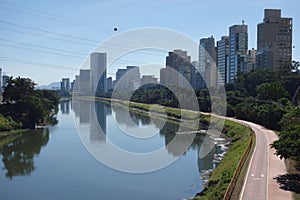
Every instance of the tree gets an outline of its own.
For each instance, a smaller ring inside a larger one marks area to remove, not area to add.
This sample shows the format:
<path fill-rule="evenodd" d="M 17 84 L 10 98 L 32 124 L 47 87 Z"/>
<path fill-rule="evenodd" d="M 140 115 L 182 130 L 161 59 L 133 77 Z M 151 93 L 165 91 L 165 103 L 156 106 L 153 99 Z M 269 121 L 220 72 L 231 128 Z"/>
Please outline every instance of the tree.
<path fill-rule="evenodd" d="M 22 78 L 18 77 L 14 79 L 12 78 L 14 77 L 10 77 L 4 90 L 3 97 L 3 102 L 5 103 L 16 104 L 25 100 L 27 98 L 25 97 L 32 96 L 34 93 L 34 87 L 36 84 L 31 80 L 27 78 Z"/>
<path fill-rule="evenodd" d="M 11 117 L 14 121 L 22 123 L 22 128 L 35 128 L 35 125 L 47 123 L 47 119 L 52 122 L 56 122 L 57 121 L 52 119 L 58 110 L 59 99 L 57 95 L 53 91 L 43 90 L 39 91 L 34 89 L 35 83 L 31 80 L 27 78 L 22 78 L 18 77 L 14 79 L 11 77 L 9 80 L 7 85 L 4 90 L 3 97 L 3 103 L 0 107 L 0 112 L 6 117 Z"/>
<path fill-rule="evenodd" d="M 276 155 L 280 156 L 281 160 L 283 158 L 288 159 L 286 158 L 296 157 L 298 160 L 300 157 L 300 125 L 292 125 L 294 126 L 290 126 L 280 133 L 279 138 L 279 140 L 275 141 L 271 146 L 276 149 Z"/>
<path fill-rule="evenodd" d="M 269 83 L 264 83 L 257 86 L 256 89 L 258 99 L 263 100 L 272 100 L 276 101 L 282 98 L 286 98 L 290 96 L 289 95 L 285 88 L 278 82 L 273 82 Z"/>

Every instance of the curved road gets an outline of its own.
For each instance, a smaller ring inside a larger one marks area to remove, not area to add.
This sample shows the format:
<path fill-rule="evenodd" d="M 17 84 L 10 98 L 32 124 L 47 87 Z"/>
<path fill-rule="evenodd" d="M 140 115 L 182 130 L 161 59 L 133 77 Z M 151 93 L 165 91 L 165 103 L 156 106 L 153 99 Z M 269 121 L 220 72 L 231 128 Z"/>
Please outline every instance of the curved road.
<path fill-rule="evenodd" d="M 256 145 L 249 164 L 244 183 L 240 196 L 240 200 L 280 200 L 292 200 L 292 193 L 288 191 L 281 189 L 279 185 L 274 178 L 287 173 L 286 166 L 285 168 L 284 160 L 280 160 L 278 156 L 274 155 L 275 151 L 274 149 L 270 148 L 270 144 L 279 138 L 274 132 L 263 127 L 259 125 L 246 121 L 230 118 L 225 119 L 231 120 L 250 127 L 254 131 L 256 135 Z"/>

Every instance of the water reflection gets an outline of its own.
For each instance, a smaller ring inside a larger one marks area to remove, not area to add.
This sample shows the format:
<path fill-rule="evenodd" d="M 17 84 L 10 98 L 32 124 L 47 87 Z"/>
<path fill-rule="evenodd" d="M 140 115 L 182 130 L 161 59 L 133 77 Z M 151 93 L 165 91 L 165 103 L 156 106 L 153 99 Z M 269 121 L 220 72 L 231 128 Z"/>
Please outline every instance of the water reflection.
<path fill-rule="evenodd" d="M 70 108 L 70 100 L 61 100 L 60 103 L 60 109 L 62 114 L 69 114 Z"/>
<path fill-rule="evenodd" d="M 4 165 L 5 175 L 12 180 L 14 176 L 19 176 L 30 175 L 35 169 L 34 161 L 34 157 L 39 155 L 42 147 L 46 146 L 49 140 L 49 133 L 48 129 L 39 129 L 32 131 L 28 131 L 15 137 L 11 140 L 7 139 L 7 143 L 3 144 L 0 148 L 0 152 L 2 155 L 2 160 Z"/>
<path fill-rule="evenodd" d="M 185 152 L 187 143 L 190 138 L 187 134 L 176 134 L 179 130 L 180 125 L 178 123 L 171 121 L 152 118 L 148 115 L 144 113 L 135 112 L 129 112 L 128 109 L 116 104 L 110 105 L 99 102 L 81 100 L 73 101 L 73 109 L 80 125 L 84 126 L 87 125 L 89 130 L 89 136 L 90 144 L 101 144 L 105 143 L 106 139 L 111 133 L 107 133 L 107 116 L 113 114 L 118 125 L 122 127 L 132 128 L 128 130 L 138 129 L 139 132 L 144 132 L 143 128 L 146 126 L 152 126 L 158 130 L 159 130 L 159 140 L 164 139 L 164 147 L 167 149 L 168 153 L 175 157 L 181 156 L 183 151 Z M 197 151 L 198 155 L 197 160 L 199 172 L 202 170 L 209 170 L 216 167 L 216 163 L 213 162 L 214 156 L 217 152 L 216 146 L 211 150 L 208 155 L 200 159 L 199 156 L 201 146 L 204 140 L 205 134 L 197 134 L 189 148 Z M 126 143 L 135 147 L 137 141 Z M 181 127 L 180 132 L 189 130 Z M 179 139 L 174 140 L 175 135 Z M 108 122 L 110 127 L 112 122 Z M 94 108 L 96 112 L 92 112 Z M 151 142 L 149 138 L 149 146 Z"/>

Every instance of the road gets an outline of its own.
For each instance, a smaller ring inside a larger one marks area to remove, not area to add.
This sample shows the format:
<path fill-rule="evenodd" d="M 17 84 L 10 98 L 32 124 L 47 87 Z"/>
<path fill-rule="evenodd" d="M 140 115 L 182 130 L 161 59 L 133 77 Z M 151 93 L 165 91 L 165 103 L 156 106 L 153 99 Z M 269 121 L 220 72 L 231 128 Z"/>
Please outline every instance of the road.
<path fill-rule="evenodd" d="M 292 193 L 288 191 L 281 189 L 279 185 L 274 178 L 287 173 L 285 165 L 284 160 L 280 160 L 278 156 L 274 155 L 275 151 L 274 149 L 270 148 L 270 144 L 279 138 L 274 132 L 263 127 L 259 125 L 249 122 L 241 120 L 231 118 L 227 118 L 227 119 L 249 126 L 255 132 L 256 138 L 256 145 L 249 164 L 244 183 L 240 196 L 240 200 L 292 200 Z"/>

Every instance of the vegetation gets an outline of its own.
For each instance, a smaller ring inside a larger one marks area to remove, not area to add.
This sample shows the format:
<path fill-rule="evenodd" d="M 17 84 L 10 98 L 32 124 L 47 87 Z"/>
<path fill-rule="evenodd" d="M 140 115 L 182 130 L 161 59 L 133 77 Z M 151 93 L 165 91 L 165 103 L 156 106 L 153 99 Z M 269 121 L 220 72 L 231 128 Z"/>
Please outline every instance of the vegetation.
<path fill-rule="evenodd" d="M 12 118 L 10 117 L 5 118 L 4 116 L 0 114 L 0 132 L 7 131 L 9 131 L 21 128 L 22 124 L 20 123 L 18 123 L 12 120 Z"/>
<path fill-rule="evenodd" d="M 279 140 L 274 142 L 272 145 L 276 150 L 276 154 L 280 156 L 280 158 L 286 158 L 284 159 L 292 158 L 299 162 L 300 162 L 300 112 L 300 108 L 293 108 L 286 113 L 281 120 L 280 123 L 283 128 L 281 132 L 279 134 Z"/>
<path fill-rule="evenodd" d="M 31 80 L 27 78 L 22 78 L 18 77 L 14 79 L 11 77 L 8 82 L 6 87 L 4 89 L 3 98 L 3 102 L 0 108 L 0 112 L 7 120 L 2 120 L 5 125 L 3 125 L 3 130 L 9 130 L 21 127 L 24 128 L 35 128 L 36 125 L 52 124 L 56 123 L 55 116 L 58 110 L 59 98 L 55 92 L 47 90 L 34 90 L 35 83 Z"/>
<path fill-rule="evenodd" d="M 226 136 L 230 137 L 232 141 L 232 145 L 229 151 L 224 158 L 210 176 L 208 184 L 206 188 L 193 199 L 200 200 L 204 199 L 207 200 L 214 200 L 223 199 L 225 193 L 230 182 L 245 151 L 249 144 L 251 137 L 251 130 L 244 126 L 231 121 L 226 120 L 223 132 Z"/>

